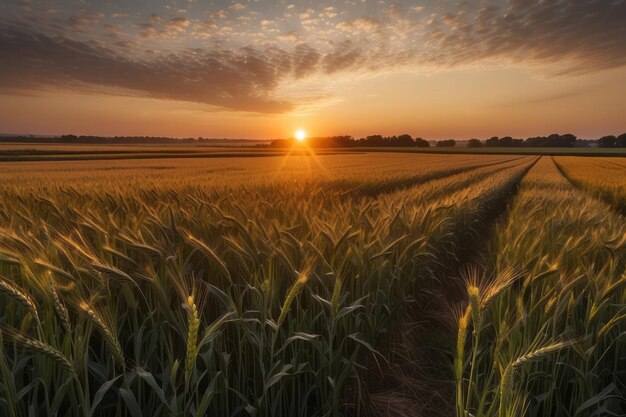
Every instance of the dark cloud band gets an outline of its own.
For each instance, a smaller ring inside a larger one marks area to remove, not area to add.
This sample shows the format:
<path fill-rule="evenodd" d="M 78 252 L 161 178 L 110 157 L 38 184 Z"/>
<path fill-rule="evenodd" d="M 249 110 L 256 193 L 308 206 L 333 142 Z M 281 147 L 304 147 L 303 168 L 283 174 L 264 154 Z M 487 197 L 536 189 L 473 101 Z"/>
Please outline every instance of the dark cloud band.
<path fill-rule="evenodd" d="M 62 36 L 50 36 L 0 24 L 0 61 L 4 63 L 0 68 L 0 88 L 14 90 L 35 90 L 52 87 L 79 89 L 89 86 L 123 89 L 133 94 L 149 97 L 202 103 L 237 110 L 270 113 L 278 113 L 290 110 L 293 104 L 273 98 L 272 93 L 283 76 L 290 70 L 291 56 L 282 50 L 262 53 L 250 48 L 235 50 L 185 50 L 179 53 L 150 59 L 143 58 L 134 60 L 116 53 L 110 49 L 85 42 L 78 42 Z"/>

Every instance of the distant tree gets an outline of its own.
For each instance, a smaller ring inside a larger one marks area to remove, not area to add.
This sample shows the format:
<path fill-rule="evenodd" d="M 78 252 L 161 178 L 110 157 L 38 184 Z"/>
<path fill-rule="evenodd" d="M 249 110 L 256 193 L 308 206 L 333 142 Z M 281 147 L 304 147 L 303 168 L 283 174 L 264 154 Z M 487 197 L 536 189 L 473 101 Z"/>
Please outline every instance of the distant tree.
<path fill-rule="evenodd" d="M 560 142 L 560 135 L 558 134 L 550 134 L 545 140 L 542 146 L 549 147 L 558 147 Z"/>
<path fill-rule="evenodd" d="M 415 143 L 412 137 L 408 134 L 403 134 L 399 136 L 398 136 L 396 140 L 396 146 L 408 147 L 412 147 L 416 144 Z"/>
<path fill-rule="evenodd" d="M 450 140 L 443 140 L 437 141 L 436 147 L 452 147 L 456 146 L 456 140 L 452 139 L 448 139 Z"/>
<path fill-rule="evenodd" d="M 546 137 L 530 137 L 523 141 L 522 146 L 533 147 L 572 147 L 576 146 L 577 142 L 577 137 L 572 134 L 566 134 L 562 135 L 556 134 L 552 134 Z M 515 139 L 512 141 L 516 141 Z"/>
<path fill-rule="evenodd" d="M 67 143 L 74 143 L 78 142 L 78 138 L 79 139 L 76 135 L 70 134 L 68 135 L 62 135 L 61 137 L 61 141 Z"/>
<path fill-rule="evenodd" d="M 522 145 L 523 144 L 523 140 L 519 139 L 515 139 L 509 136 L 508 136 L 500 138 L 497 142 L 499 144 L 496 146 L 505 147 L 517 147 Z"/>
<path fill-rule="evenodd" d="M 384 146 L 385 144 L 382 135 L 370 135 L 365 138 L 365 144 L 368 146 Z"/>
<path fill-rule="evenodd" d="M 616 147 L 617 145 L 617 139 L 616 137 L 612 135 L 608 135 L 598 139 L 598 146 L 604 148 L 609 148 Z"/>
<path fill-rule="evenodd" d="M 490 147 L 519 147 L 524 145 L 524 140 L 520 139 L 515 139 L 509 136 L 500 138 L 496 137 L 491 138 L 486 141 L 486 145 Z"/>
<path fill-rule="evenodd" d="M 499 146 L 499 137 L 498 139 L 497 135 L 486 140 L 485 144 L 489 147 L 495 147 Z"/>
<path fill-rule="evenodd" d="M 470 139 L 468 142 L 467 146 L 473 148 L 482 147 L 482 142 L 478 139 Z"/>
<path fill-rule="evenodd" d="M 573 147 L 576 145 L 577 137 L 574 135 L 569 133 L 560 136 L 560 145 L 564 147 Z"/>
<path fill-rule="evenodd" d="M 269 146 L 273 148 L 284 148 L 288 147 L 293 146 L 293 140 L 277 139 L 271 142 Z"/>
<path fill-rule="evenodd" d="M 541 146 L 550 147 L 571 147 L 575 146 L 576 142 L 576 136 L 572 134 L 558 135 L 560 134 L 552 134 L 547 137 L 545 141 Z"/>
<path fill-rule="evenodd" d="M 626 133 L 624 133 L 622 134 L 616 138 L 616 146 L 619 147 L 626 147 Z"/>
<path fill-rule="evenodd" d="M 537 147 L 542 146 L 543 142 L 544 144 L 547 138 L 543 137 L 529 137 L 523 141 L 523 146 L 532 147 Z"/>
<path fill-rule="evenodd" d="M 426 140 L 422 138 L 416 138 L 415 141 L 415 146 L 418 147 L 426 148 L 430 147 L 430 143 Z"/>
<path fill-rule="evenodd" d="M 355 142 L 354 137 L 348 135 L 344 135 L 342 136 L 337 136 L 333 138 L 334 142 L 339 146 L 344 147 L 348 147 L 354 145 Z"/>
<path fill-rule="evenodd" d="M 513 142 L 513 138 L 509 136 L 505 136 L 507 137 L 503 137 L 498 140 L 498 146 L 509 147 L 511 146 Z"/>

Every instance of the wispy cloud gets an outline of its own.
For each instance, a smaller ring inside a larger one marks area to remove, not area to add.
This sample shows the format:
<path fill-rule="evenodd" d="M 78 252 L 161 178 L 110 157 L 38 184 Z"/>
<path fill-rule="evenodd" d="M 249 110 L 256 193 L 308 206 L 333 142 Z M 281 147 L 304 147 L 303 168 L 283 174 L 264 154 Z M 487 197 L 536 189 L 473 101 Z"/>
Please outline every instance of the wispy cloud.
<path fill-rule="evenodd" d="M 530 97 L 518 99 L 514 98 L 497 104 L 498 107 L 512 107 L 533 106 L 541 104 L 557 102 L 584 95 L 591 93 L 597 86 L 590 85 L 583 88 L 575 88 L 554 93 L 546 94 L 534 95 Z"/>

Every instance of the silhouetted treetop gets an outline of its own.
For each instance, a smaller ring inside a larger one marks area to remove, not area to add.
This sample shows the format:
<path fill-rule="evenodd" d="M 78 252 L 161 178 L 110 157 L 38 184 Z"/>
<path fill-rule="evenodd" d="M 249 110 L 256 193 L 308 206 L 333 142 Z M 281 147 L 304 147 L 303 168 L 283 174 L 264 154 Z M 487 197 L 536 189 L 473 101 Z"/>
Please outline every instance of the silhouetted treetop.
<path fill-rule="evenodd" d="M 447 139 L 449 140 L 443 140 L 437 141 L 436 146 L 439 147 L 452 147 L 456 146 L 456 140 L 452 139 Z"/>

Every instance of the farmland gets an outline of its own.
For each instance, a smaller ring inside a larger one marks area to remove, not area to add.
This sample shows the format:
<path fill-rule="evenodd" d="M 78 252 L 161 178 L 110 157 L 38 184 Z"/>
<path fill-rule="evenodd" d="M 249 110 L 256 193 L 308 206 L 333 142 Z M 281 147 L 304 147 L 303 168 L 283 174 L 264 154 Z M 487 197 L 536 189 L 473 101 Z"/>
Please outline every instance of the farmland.
<path fill-rule="evenodd" d="M 0 415 L 118 416 L 297 416 L 383 415 L 562 416 L 620 415 L 626 411 L 626 285 L 625 162 L 619 158 L 567 156 L 499 155 L 374 152 L 251 155 L 243 151 L 201 150 L 192 158 L 176 157 L 177 148 L 142 150 L 143 159 L 124 159 L 136 149 L 115 153 L 105 149 L 50 149 L 39 149 L 46 161 L 25 160 L 0 163 Z M 80 160 L 103 151 L 107 160 Z"/>
<path fill-rule="evenodd" d="M 188 143 L 178 144 L 66 144 L 53 144 L 6 142 L 0 142 L 0 162 L 55 161 L 108 160 L 169 159 L 176 158 L 183 159 L 239 157 L 264 157 L 298 153 L 308 155 L 307 148 L 290 149 L 283 147 L 272 147 L 263 142 L 260 146 L 226 144 L 221 146 Z M 387 152 L 444 155 L 448 154 L 471 155 L 524 155 L 611 157 L 626 157 L 626 151 L 622 148 L 560 147 L 466 147 L 462 146 L 452 147 L 349 147 L 331 146 L 333 147 L 315 146 L 317 155 L 330 154 L 360 154 L 376 152 Z"/>

